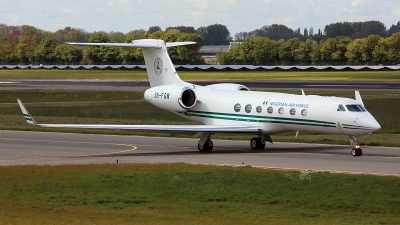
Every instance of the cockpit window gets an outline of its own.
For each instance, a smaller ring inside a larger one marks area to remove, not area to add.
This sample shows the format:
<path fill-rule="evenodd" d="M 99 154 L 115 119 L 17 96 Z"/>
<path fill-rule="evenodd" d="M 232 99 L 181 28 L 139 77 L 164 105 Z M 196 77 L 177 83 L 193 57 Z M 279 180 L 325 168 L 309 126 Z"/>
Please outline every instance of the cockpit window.
<path fill-rule="evenodd" d="M 354 105 L 346 105 L 347 110 L 351 112 L 365 112 L 366 110 L 363 106 L 356 104 Z"/>
<path fill-rule="evenodd" d="M 358 105 L 358 108 L 359 106 L 362 110 L 362 112 L 363 112 L 367 111 L 365 107 L 361 105 Z"/>
<path fill-rule="evenodd" d="M 337 111 L 346 111 L 346 110 L 343 105 L 340 104 L 338 107 Z"/>

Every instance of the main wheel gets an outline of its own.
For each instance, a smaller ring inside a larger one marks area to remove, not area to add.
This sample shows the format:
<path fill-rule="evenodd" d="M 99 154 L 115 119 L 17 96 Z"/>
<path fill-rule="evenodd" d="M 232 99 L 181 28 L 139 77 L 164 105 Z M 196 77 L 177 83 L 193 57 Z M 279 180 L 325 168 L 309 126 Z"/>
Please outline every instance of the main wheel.
<path fill-rule="evenodd" d="M 201 148 L 200 144 L 198 144 L 198 148 L 200 152 L 212 151 L 213 147 L 213 143 L 211 139 L 208 139 Z"/>
<path fill-rule="evenodd" d="M 261 144 L 260 139 L 255 137 L 251 139 L 250 144 L 251 148 L 254 149 L 259 149 L 259 148 Z"/>
<path fill-rule="evenodd" d="M 213 149 L 213 142 L 210 138 L 207 142 L 208 143 L 208 147 L 206 151 L 212 151 Z"/>
<path fill-rule="evenodd" d="M 204 152 L 208 150 L 209 146 L 208 147 L 208 142 L 207 142 L 202 146 L 201 147 L 199 143 L 198 146 L 198 148 L 200 152 Z"/>
<path fill-rule="evenodd" d="M 358 154 L 358 152 L 356 148 L 353 148 L 351 151 L 351 155 L 354 156 L 358 156 L 357 152 Z"/>

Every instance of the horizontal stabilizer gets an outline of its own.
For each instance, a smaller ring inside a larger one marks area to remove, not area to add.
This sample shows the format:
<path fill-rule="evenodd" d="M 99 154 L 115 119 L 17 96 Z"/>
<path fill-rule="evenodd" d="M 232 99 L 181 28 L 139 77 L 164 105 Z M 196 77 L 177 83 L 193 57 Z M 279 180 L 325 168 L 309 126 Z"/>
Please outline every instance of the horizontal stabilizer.
<path fill-rule="evenodd" d="M 88 43 L 70 42 L 66 42 L 66 44 L 76 45 L 83 46 L 96 46 L 117 47 L 125 47 L 146 48 L 161 48 L 164 42 L 166 46 L 166 47 L 170 47 L 186 45 L 194 44 L 197 42 L 190 42 L 192 41 L 184 42 L 177 42 L 165 43 L 164 41 L 160 40 L 148 39 L 143 39 L 139 40 L 135 40 L 131 43 Z"/>
<path fill-rule="evenodd" d="M 166 43 L 166 47 L 171 47 L 180 46 L 187 45 L 196 44 L 196 42 L 193 42 L 190 41 L 186 42 L 176 42 Z"/>
<path fill-rule="evenodd" d="M 159 46 L 155 44 L 147 43 L 141 43 L 137 44 L 133 43 L 88 43 L 70 42 L 66 42 L 65 44 L 77 45 L 82 46 L 97 46 L 116 47 L 127 47 L 146 48 L 160 48 L 163 46 Z"/>

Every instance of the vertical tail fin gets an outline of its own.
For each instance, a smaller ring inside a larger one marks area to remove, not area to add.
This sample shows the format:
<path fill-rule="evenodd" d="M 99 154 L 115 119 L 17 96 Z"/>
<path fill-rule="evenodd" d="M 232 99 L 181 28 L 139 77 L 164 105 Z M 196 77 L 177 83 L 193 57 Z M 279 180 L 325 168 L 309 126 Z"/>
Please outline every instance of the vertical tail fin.
<path fill-rule="evenodd" d="M 151 87 L 159 86 L 161 85 L 178 84 L 185 83 L 180 79 L 170 58 L 167 51 L 167 47 L 177 46 L 182 45 L 188 44 L 192 44 L 195 42 L 184 42 L 166 43 L 162 40 L 143 39 L 145 40 L 137 40 L 132 43 L 137 44 L 149 44 L 153 43 L 161 47 L 153 48 L 142 48 L 143 53 Z"/>
<path fill-rule="evenodd" d="M 70 44 L 86 46 L 103 46 L 126 47 L 133 47 L 142 48 L 151 88 L 152 87 L 163 85 L 176 84 L 186 83 L 180 79 L 170 58 L 167 51 L 167 47 L 181 46 L 184 45 L 195 44 L 195 42 L 178 42 L 166 43 L 162 40 L 148 39 L 142 39 L 140 40 L 134 40 L 133 43 L 66 43 Z"/>

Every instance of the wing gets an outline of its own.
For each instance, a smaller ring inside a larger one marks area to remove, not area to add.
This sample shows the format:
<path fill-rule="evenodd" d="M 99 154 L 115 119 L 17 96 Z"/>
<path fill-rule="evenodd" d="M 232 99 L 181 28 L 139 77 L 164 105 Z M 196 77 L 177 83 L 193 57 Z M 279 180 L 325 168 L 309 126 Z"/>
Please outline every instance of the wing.
<path fill-rule="evenodd" d="M 256 134 L 260 134 L 264 131 L 257 126 L 230 125 L 164 125 L 114 125 L 86 124 L 37 124 L 32 117 L 20 99 L 16 99 L 28 124 L 42 127 L 55 128 L 70 128 L 93 129 L 123 130 L 130 131 L 164 133 L 190 134 L 194 134 L 199 132 L 222 133 L 243 133 Z"/>

